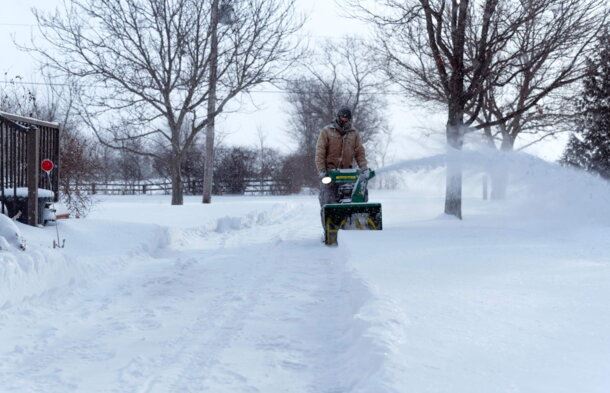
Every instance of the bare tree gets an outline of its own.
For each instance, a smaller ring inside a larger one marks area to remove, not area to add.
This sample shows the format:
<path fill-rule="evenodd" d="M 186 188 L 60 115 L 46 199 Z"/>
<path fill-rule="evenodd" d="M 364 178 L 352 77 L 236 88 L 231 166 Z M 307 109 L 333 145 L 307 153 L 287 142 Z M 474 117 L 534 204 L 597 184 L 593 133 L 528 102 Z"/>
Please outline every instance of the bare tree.
<path fill-rule="evenodd" d="M 288 134 L 293 137 L 298 147 L 302 161 L 301 171 L 305 170 L 304 181 L 308 186 L 315 187 L 319 184 L 314 165 L 315 148 L 318 135 L 321 129 L 333 121 L 339 108 L 345 104 L 352 109 L 354 125 L 359 131 L 365 144 L 370 144 L 385 124 L 384 108 L 386 104 L 381 91 L 382 83 L 379 77 L 380 69 L 376 62 L 370 58 L 368 46 L 358 38 L 346 37 L 340 43 L 327 41 L 310 63 L 306 64 L 304 74 L 288 84 L 288 101 L 291 106 Z"/>
<path fill-rule="evenodd" d="M 70 111 L 72 107 L 72 102 L 69 98 L 67 102 L 69 109 L 65 109 L 66 114 L 62 116 L 62 101 L 57 91 L 52 85 L 48 84 L 45 89 L 23 83 L 20 75 L 11 76 L 8 72 L 4 72 L 4 81 L 0 91 L 0 109 L 4 111 L 27 117 L 31 117 L 49 121 L 60 121 L 65 122 L 65 118 L 70 115 Z M 71 96 L 71 90 L 66 89 L 67 96 Z"/>
<path fill-rule="evenodd" d="M 425 102 L 442 103 L 447 111 L 446 139 L 450 152 L 462 149 L 465 134 L 476 120 L 482 105 L 485 83 L 493 72 L 501 72 L 512 60 L 514 54 L 508 52 L 502 57 L 493 56 L 504 49 L 511 38 L 525 22 L 527 15 L 523 8 L 495 0 L 476 1 L 464 0 L 413 0 L 401 2 L 385 0 L 382 7 L 369 9 L 358 0 L 353 0 L 353 4 L 359 11 L 361 16 L 375 24 L 381 44 L 388 76 L 409 95 Z M 458 158 L 447 160 L 447 175 L 445 205 L 445 213 L 461 218 L 462 172 Z"/>
<path fill-rule="evenodd" d="M 183 184 L 189 185 L 183 191 L 188 195 L 200 195 L 202 190 L 201 181 L 204 177 L 204 171 L 206 164 L 206 153 L 205 138 L 200 138 L 204 135 L 199 135 L 184 153 L 184 157 L 181 168 Z M 171 179 L 171 149 L 165 146 L 160 139 L 156 146 L 156 155 L 160 158 L 153 158 L 152 163 L 153 171 L 156 176 L 169 180 Z M 224 140 L 228 134 L 225 132 L 220 132 L 215 134 L 214 147 L 214 153 L 224 149 Z M 185 137 L 189 131 L 189 124 L 184 124 L 182 137 Z M 218 162 L 216 157 L 212 165 L 215 173 Z M 216 178 L 215 183 L 221 180 Z"/>
<path fill-rule="evenodd" d="M 116 162 L 117 171 L 119 176 L 125 183 L 133 185 L 149 177 L 152 167 L 151 158 L 130 152 L 129 150 L 136 151 L 143 150 L 142 141 L 141 139 L 127 141 L 128 150 L 120 150 Z"/>
<path fill-rule="evenodd" d="M 277 150 L 270 148 L 267 144 L 268 133 L 259 125 L 257 128 L 257 136 L 258 140 L 257 151 L 257 156 L 256 171 L 258 176 L 260 189 L 264 189 L 265 182 L 273 179 L 277 179 L 279 175 L 279 171 L 281 163 L 281 155 Z"/>
<path fill-rule="evenodd" d="M 495 136 L 501 139 L 500 150 L 512 151 L 516 140 L 520 134 L 542 133 L 535 142 L 559 132 L 558 125 L 570 118 L 567 102 L 570 93 L 566 87 L 584 77 L 586 68 L 585 57 L 593 48 L 593 41 L 606 23 L 605 0 L 524 0 L 520 2 L 528 13 L 528 19 L 512 38 L 508 45 L 518 54 L 504 73 L 495 73 L 487 83 L 481 115 L 476 128 L 484 129 L 490 145 L 495 146 Z"/>
<path fill-rule="evenodd" d="M 568 42 L 578 49 L 584 41 L 578 42 L 578 35 L 541 47 L 540 43 L 556 34 L 570 30 L 564 25 L 576 21 L 565 8 L 581 2 L 554 0 L 477 1 L 463 0 L 417 0 L 403 1 L 385 0 L 372 9 L 359 0 L 352 0 L 357 15 L 373 22 L 377 28 L 379 40 L 382 44 L 382 53 L 386 59 L 385 68 L 392 81 L 404 89 L 405 94 L 427 103 L 444 105 L 448 114 L 446 137 L 450 151 L 462 148 L 465 133 L 481 127 L 491 134 L 491 127 L 521 117 L 521 123 L 527 111 L 536 109 L 537 102 L 549 93 L 542 83 L 536 87 L 530 83 L 534 80 L 544 81 L 542 74 L 528 81 L 536 98 L 529 99 L 510 107 L 496 119 L 488 110 L 489 93 L 496 86 L 510 86 L 526 79 L 527 67 L 532 65 L 534 74 L 545 68 L 557 72 L 559 55 L 577 55 L 579 50 L 565 49 Z M 458 159 L 449 159 L 447 165 L 447 177 L 445 212 L 461 218 L 461 171 Z M 565 75 L 550 85 L 559 87 L 565 85 L 574 75 Z M 540 60 L 545 58 L 557 60 L 541 67 Z M 555 55 L 545 53 L 554 45 L 558 47 Z M 529 55 L 524 55 L 524 42 L 529 42 Z M 546 27 L 538 26 L 543 14 Z M 547 26 L 554 23 L 562 26 L 554 29 Z M 554 31 L 544 38 L 544 29 Z M 570 56 L 563 64 L 571 64 Z M 572 31 L 576 31 L 581 27 L 574 27 Z M 558 15 L 565 19 L 557 20 Z M 591 0 L 599 5 L 599 1 Z"/>
<path fill-rule="evenodd" d="M 495 72 L 487 82 L 481 111 L 475 127 L 483 130 L 488 145 L 503 151 L 513 151 L 518 136 L 526 134 L 533 135 L 534 139 L 520 148 L 525 148 L 544 139 L 569 130 L 575 114 L 570 103 L 573 92 L 569 86 L 584 77 L 586 68 L 585 57 L 594 48 L 593 41 L 606 23 L 607 12 L 603 0 L 525 0 L 521 2 L 529 17 L 508 43 L 516 55 L 502 73 Z M 501 199 L 505 197 L 508 183 L 509 169 L 500 165 L 495 165 L 491 172 L 492 186 L 491 199 Z M 496 140 L 501 141 L 497 147 Z"/>
<path fill-rule="evenodd" d="M 49 67 L 60 74 L 78 78 L 81 84 L 90 87 L 82 97 L 81 108 L 84 120 L 96 133 L 103 144 L 132 152 L 124 141 L 142 139 L 143 150 L 133 152 L 155 158 L 154 144 L 160 137 L 171 149 L 172 204 L 183 204 L 181 166 L 185 153 L 197 137 L 234 97 L 262 83 L 272 81 L 296 59 L 295 44 L 289 37 L 302 26 L 294 14 L 294 0 L 257 0 L 224 2 L 220 10 L 230 11 L 231 23 L 212 25 L 211 12 L 218 0 L 64 0 L 63 9 L 52 15 L 34 11 L 45 45 L 32 45 L 29 49 L 38 53 Z M 189 133 L 182 139 L 180 131 L 190 115 L 191 120 Z M 207 105 L 211 99 L 215 101 L 214 110 L 208 114 Z M 216 53 L 212 53 L 213 32 L 217 43 Z M 216 67 L 215 76 L 209 73 L 213 63 Z"/>
<path fill-rule="evenodd" d="M 61 194 L 61 198 L 67 207 L 69 211 L 77 217 L 84 217 L 88 213 L 94 202 L 90 195 L 86 192 L 83 186 L 94 180 L 97 176 L 100 168 L 108 164 L 108 162 L 102 162 L 97 153 L 94 141 L 84 136 L 79 129 L 69 124 L 62 128 L 61 142 L 61 174 L 59 178 L 59 183 Z"/>

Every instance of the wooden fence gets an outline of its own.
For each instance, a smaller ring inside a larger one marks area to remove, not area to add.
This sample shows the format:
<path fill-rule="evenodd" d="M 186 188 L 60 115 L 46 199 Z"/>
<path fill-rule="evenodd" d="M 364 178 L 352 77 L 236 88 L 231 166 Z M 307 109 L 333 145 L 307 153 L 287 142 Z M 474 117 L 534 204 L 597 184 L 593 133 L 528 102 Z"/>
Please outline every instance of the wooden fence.
<path fill-rule="evenodd" d="M 171 194 L 172 186 L 171 181 L 167 180 L 150 180 L 148 181 L 120 182 L 121 181 L 93 182 L 85 184 L 74 185 L 73 187 L 92 195 L 100 194 L 103 195 L 129 195 L 160 194 L 167 195 Z M 281 182 L 271 179 L 245 179 L 243 195 L 284 195 L 288 193 L 288 186 Z M 203 191 L 203 180 L 184 180 L 183 185 L 184 195 L 201 195 Z M 218 195 L 230 194 L 228 187 L 219 182 L 215 187 L 214 193 Z"/>

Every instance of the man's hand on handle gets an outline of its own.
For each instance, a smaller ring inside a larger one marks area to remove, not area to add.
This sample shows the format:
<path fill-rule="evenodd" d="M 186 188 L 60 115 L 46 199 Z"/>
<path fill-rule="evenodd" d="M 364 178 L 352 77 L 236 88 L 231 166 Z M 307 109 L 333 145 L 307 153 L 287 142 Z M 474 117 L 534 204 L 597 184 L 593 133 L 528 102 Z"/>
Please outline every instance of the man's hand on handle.
<path fill-rule="evenodd" d="M 368 179 L 370 175 L 370 170 L 367 168 L 360 170 L 360 176 L 359 174 L 360 179 L 364 180 L 368 180 Z"/>

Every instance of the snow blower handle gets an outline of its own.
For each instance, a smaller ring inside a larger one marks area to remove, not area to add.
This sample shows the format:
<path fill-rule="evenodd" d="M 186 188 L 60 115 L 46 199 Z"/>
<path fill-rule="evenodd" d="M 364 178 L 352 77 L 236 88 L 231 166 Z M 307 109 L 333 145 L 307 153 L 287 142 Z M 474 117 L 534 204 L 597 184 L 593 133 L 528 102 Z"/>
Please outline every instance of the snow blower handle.
<path fill-rule="evenodd" d="M 353 188 L 351 196 L 352 202 L 366 202 L 368 198 L 367 197 L 367 192 L 368 180 L 374 177 L 375 173 L 367 168 L 367 169 L 360 170 L 360 172 Z"/>

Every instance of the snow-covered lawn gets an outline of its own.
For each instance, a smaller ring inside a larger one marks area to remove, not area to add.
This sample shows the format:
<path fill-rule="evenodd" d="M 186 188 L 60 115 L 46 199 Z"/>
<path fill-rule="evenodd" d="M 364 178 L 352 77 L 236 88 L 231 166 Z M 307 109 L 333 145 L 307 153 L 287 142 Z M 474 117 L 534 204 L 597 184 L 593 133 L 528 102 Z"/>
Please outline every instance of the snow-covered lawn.
<path fill-rule="evenodd" d="M 338 248 L 322 245 L 316 196 L 260 197 L 216 197 L 212 205 L 202 205 L 197 197 L 187 198 L 184 206 L 171 207 L 167 196 L 104 197 L 87 219 L 60 221 L 60 236 L 66 239 L 66 249 L 51 249 L 55 228 L 36 229 L 18 225 L 28 243 L 27 251 L 0 251 L 0 392 L 302 392 L 610 392 L 610 221 L 607 183 L 543 166 L 534 183 L 521 182 L 517 198 L 503 203 L 482 202 L 475 191 L 466 193 L 463 222 L 441 216 L 443 201 L 438 192 L 425 193 L 413 182 L 403 191 L 371 191 L 371 199 L 383 203 L 384 231 L 340 232 Z M 443 177 L 438 174 L 425 177 L 432 183 Z"/>

